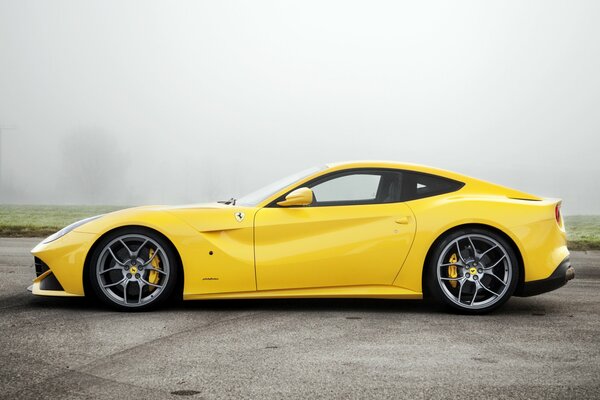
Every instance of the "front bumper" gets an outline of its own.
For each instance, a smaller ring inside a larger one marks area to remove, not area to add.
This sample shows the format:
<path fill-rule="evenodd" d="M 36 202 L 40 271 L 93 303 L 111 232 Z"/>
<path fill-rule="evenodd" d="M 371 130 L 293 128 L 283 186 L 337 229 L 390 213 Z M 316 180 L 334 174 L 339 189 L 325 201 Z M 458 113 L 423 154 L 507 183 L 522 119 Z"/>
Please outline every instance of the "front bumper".
<path fill-rule="evenodd" d="M 40 243 L 31 251 L 36 259 L 36 277 L 33 282 L 32 291 L 33 295 L 58 296 L 84 296 L 83 275 L 86 256 L 96 238 L 94 234 L 73 231 L 58 239 L 48 243 Z"/>
<path fill-rule="evenodd" d="M 62 297 L 69 296 L 82 296 L 80 295 L 66 292 L 54 274 L 47 265 L 42 260 L 35 256 L 34 261 L 34 265 L 36 277 L 33 281 L 33 284 L 27 288 L 30 291 L 35 295 L 46 296 L 58 296 Z"/>
<path fill-rule="evenodd" d="M 515 294 L 515 296 L 527 297 L 544 293 L 555 290 L 565 285 L 570 280 L 574 278 L 575 274 L 574 268 L 571 265 L 569 257 L 566 257 L 548 278 L 526 282 L 519 288 Z"/>

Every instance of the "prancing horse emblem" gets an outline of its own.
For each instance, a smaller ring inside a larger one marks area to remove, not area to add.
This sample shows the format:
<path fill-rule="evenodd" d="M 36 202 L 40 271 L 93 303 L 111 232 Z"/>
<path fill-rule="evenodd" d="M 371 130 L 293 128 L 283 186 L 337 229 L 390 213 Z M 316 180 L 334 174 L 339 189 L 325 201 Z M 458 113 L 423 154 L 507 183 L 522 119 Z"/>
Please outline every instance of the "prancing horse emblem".
<path fill-rule="evenodd" d="M 235 215 L 235 217 L 238 222 L 242 222 L 245 216 L 246 215 L 242 212 L 236 212 Z"/>

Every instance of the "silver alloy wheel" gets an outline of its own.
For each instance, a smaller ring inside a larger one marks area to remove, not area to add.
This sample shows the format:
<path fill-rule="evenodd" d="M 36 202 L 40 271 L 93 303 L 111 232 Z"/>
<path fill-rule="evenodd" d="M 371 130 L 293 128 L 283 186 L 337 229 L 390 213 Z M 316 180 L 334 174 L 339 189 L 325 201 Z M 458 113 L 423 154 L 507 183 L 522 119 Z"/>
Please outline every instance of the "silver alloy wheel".
<path fill-rule="evenodd" d="M 170 267 L 168 258 L 164 250 L 156 241 L 149 237 L 141 234 L 124 234 L 111 241 L 102 249 L 96 265 L 96 276 L 99 287 L 108 298 L 119 305 L 127 307 L 137 307 L 145 305 L 156 299 L 164 289 L 169 279 L 170 273 Z"/>
<path fill-rule="evenodd" d="M 479 234 L 466 234 L 451 241 L 442 251 L 437 263 L 437 280 L 444 294 L 448 299 L 462 308 L 471 309 L 480 309 L 489 307 L 501 300 L 506 293 L 510 285 L 512 277 L 512 267 L 511 260 L 507 251 L 502 244 L 487 235 Z"/>

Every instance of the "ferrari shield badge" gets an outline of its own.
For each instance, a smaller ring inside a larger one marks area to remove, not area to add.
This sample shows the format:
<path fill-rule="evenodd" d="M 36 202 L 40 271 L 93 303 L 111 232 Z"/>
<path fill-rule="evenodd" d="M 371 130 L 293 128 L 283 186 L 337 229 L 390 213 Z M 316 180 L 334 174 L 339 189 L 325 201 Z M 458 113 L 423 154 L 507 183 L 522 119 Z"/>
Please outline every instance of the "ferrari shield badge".
<path fill-rule="evenodd" d="M 237 212 L 233 215 L 235 215 L 235 219 L 239 222 L 242 222 L 245 216 L 246 215 L 242 212 Z"/>

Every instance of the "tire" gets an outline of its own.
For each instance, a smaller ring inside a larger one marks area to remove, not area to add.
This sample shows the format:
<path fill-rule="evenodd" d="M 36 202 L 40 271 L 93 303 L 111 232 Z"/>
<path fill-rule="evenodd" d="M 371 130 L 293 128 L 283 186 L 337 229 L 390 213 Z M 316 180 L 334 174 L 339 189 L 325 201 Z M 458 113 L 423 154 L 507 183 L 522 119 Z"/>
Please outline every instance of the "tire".
<path fill-rule="evenodd" d="M 519 277 L 519 267 L 518 260 L 512 247 L 503 237 L 493 231 L 477 228 L 469 228 L 452 232 L 437 242 L 429 258 L 426 273 L 426 286 L 430 295 L 440 303 L 455 312 L 466 314 L 485 314 L 503 305 L 512 295 L 516 288 Z"/>
<path fill-rule="evenodd" d="M 97 244 L 90 260 L 89 271 L 89 281 L 95 295 L 105 304 L 116 309 L 126 311 L 137 311 L 153 309 L 159 306 L 171 297 L 176 286 L 178 275 L 178 259 L 170 242 L 152 230 L 140 227 L 128 227 L 113 232 L 102 238 Z"/>

